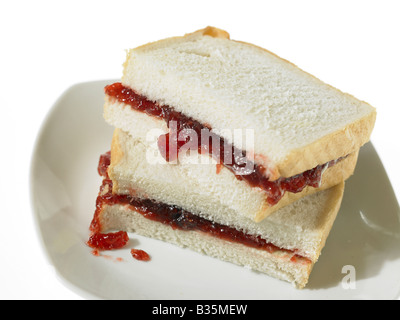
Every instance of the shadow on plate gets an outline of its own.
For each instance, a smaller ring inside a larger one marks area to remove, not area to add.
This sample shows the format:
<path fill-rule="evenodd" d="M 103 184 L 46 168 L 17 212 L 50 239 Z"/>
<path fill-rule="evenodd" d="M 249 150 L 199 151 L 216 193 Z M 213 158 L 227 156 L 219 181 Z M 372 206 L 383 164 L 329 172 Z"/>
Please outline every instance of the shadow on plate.
<path fill-rule="evenodd" d="M 342 268 L 346 266 L 353 266 L 356 273 L 356 281 L 371 278 L 378 275 L 386 262 L 400 259 L 400 208 L 394 192 L 385 170 L 372 144 L 368 143 L 361 148 L 357 165 L 354 175 L 346 183 L 344 197 L 340 211 L 329 236 L 325 247 L 319 260 L 315 266 L 310 278 L 307 289 L 320 289 L 339 285 L 347 273 L 342 273 Z M 384 281 L 393 281 L 390 276 Z"/>

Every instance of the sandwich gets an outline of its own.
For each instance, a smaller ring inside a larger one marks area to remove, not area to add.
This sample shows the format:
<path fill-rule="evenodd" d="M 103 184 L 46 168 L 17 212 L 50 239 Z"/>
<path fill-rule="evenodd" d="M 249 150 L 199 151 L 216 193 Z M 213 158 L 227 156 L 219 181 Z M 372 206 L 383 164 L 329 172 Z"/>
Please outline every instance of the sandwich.
<path fill-rule="evenodd" d="M 359 150 L 369 139 L 375 122 L 376 112 L 372 106 L 326 84 L 272 53 L 252 44 L 231 40 L 227 32 L 211 27 L 182 36 L 160 40 L 128 51 L 121 81 L 105 86 L 104 119 L 115 128 L 110 152 L 100 157 L 99 172 L 104 178 L 96 203 L 96 212 L 91 225 L 92 237 L 114 230 L 136 233 L 192 249 L 205 254 L 259 271 L 292 283 L 297 288 L 304 287 L 325 243 L 339 209 L 344 190 L 344 181 L 351 176 L 356 165 Z M 117 233 L 116 241 L 123 245 L 128 241 L 125 233 Z"/>
<path fill-rule="evenodd" d="M 238 215 L 243 215 L 258 222 L 280 208 L 304 196 L 333 186 L 348 178 L 353 173 L 359 148 L 369 140 L 376 116 L 375 108 L 324 83 L 288 62 L 265 50 L 250 44 L 231 40 L 226 32 L 211 27 L 187 35 L 163 40 L 128 51 L 121 82 L 114 83 L 105 88 L 104 118 L 108 123 L 153 146 L 157 145 L 161 156 L 172 165 L 176 165 L 182 153 L 198 153 L 201 161 L 208 158 L 215 165 L 212 172 L 207 166 L 200 166 L 204 180 L 213 181 L 213 191 L 203 195 L 212 207 L 227 207 Z M 132 171 L 114 169 L 112 175 L 115 193 L 128 193 L 132 189 L 138 191 L 138 181 L 131 181 Z M 183 196 L 185 202 L 178 205 L 197 205 L 198 195 L 188 188 Z M 159 192 L 151 193 L 147 190 L 142 190 L 159 201 L 168 203 L 170 199 Z M 227 185 L 235 185 L 234 190 L 249 201 L 237 198 L 241 205 L 232 200 L 232 189 Z M 234 133 L 239 130 L 243 133 L 236 138 Z"/>

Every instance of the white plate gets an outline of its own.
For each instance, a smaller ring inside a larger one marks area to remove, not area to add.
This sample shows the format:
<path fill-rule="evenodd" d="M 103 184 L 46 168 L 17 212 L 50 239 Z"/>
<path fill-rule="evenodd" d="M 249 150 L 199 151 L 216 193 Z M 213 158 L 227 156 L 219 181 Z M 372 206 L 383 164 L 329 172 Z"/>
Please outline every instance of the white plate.
<path fill-rule="evenodd" d="M 102 117 L 104 85 L 114 82 L 110 80 L 77 84 L 65 92 L 51 110 L 41 130 L 33 156 L 31 172 L 31 191 L 33 211 L 37 222 L 37 229 L 48 257 L 64 283 L 79 294 L 87 298 L 122 299 L 397 299 L 400 292 L 400 210 L 389 180 L 374 147 L 369 143 L 362 148 L 355 174 L 348 180 L 341 209 L 319 261 L 315 266 L 306 289 L 297 291 L 289 284 L 252 271 L 155 240 L 131 234 L 131 239 L 126 248 L 108 253 L 109 257 L 94 257 L 86 243 L 89 234 L 88 227 L 93 216 L 96 197 L 101 181 L 97 173 L 97 165 L 100 154 L 109 150 L 113 128 L 105 123 Z M 136 261 L 131 256 L 129 250 L 134 247 L 147 251 L 153 257 L 150 262 Z M 355 271 L 355 289 L 346 280 L 346 265 Z M 121 257 L 123 261 L 117 261 L 116 257 Z"/>

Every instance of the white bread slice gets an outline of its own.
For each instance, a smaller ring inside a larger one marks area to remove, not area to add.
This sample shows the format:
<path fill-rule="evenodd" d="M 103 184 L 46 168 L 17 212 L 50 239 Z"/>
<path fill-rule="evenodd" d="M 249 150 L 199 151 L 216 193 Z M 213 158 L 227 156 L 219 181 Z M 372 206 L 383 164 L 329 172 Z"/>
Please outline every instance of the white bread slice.
<path fill-rule="evenodd" d="M 165 241 L 182 247 L 186 247 L 203 254 L 253 269 L 279 279 L 290 282 L 297 288 L 304 288 L 308 281 L 312 268 L 319 257 L 324 246 L 335 219 L 341 203 L 344 187 L 343 182 L 337 186 L 303 198 L 283 208 L 259 223 L 250 222 L 245 228 L 249 229 L 248 234 L 262 235 L 272 243 L 284 249 L 295 250 L 296 256 L 301 255 L 310 261 L 300 258 L 293 259 L 294 253 L 280 250 L 271 253 L 266 251 L 247 246 L 243 244 L 221 239 L 200 231 L 174 229 L 169 225 L 146 218 L 130 204 L 102 204 L 97 216 L 102 232 L 108 232 L 114 230 L 122 230 Z"/>
<path fill-rule="evenodd" d="M 287 192 L 277 205 L 272 206 L 268 204 L 265 192 L 261 188 L 253 187 L 243 180 L 238 180 L 230 170 L 224 167 L 217 168 L 216 162 L 206 155 L 192 154 L 180 154 L 179 164 L 167 163 L 158 151 L 157 146 L 152 146 L 143 135 L 149 122 L 156 120 L 140 113 L 136 112 L 142 118 L 138 118 L 135 125 L 137 135 L 133 137 L 120 129 L 115 129 L 111 149 L 111 163 L 108 173 L 113 182 L 113 192 L 117 194 L 132 194 L 138 197 L 151 198 L 164 203 L 181 207 L 190 212 L 223 224 L 232 224 L 236 227 L 246 225 L 248 219 L 258 222 L 280 208 L 302 197 L 330 187 L 340 183 L 346 179 L 353 173 L 357 161 L 358 151 L 327 169 L 323 174 L 320 188 L 306 187 L 302 192 L 296 193 Z"/>
<path fill-rule="evenodd" d="M 262 48 L 246 43 L 230 40 L 228 32 L 210 27 L 190 34 L 158 41 L 128 51 L 121 83 L 153 101 L 163 105 L 167 105 L 200 122 L 208 125 L 228 142 L 232 143 L 230 135 L 224 135 L 224 129 L 254 129 L 255 142 L 253 150 L 245 148 L 245 151 L 255 155 L 256 162 L 268 168 L 271 180 L 295 175 L 331 160 L 340 158 L 356 151 L 368 141 L 375 121 L 376 113 L 373 107 L 324 83 L 290 63 Z"/>

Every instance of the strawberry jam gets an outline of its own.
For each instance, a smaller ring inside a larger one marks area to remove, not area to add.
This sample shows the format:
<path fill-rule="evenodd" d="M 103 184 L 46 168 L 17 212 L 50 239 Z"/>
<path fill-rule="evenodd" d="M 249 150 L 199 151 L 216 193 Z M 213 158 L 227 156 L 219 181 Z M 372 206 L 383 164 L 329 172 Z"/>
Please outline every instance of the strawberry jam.
<path fill-rule="evenodd" d="M 89 240 L 87 241 L 87 245 L 96 250 L 93 252 L 98 252 L 97 250 L 110 250 L 119 249 L 125 246 L 129 240 L 128 234 L 123 231 L 112 233 L 101 233 L 101 228 L 97 218 L 93 219 L 90 227 L 91 233 Z M 108 178 L 107 170 L 110 164 L 111 160 L 111 152 L 108 152 L 100 156 L 98 167 L 98 173 L 105 178 Z M 98 198 L 96 202 L 96 206 L 95 217 L 98 217 L 101 207 L 102 203 Z M 105 185 L 103 184 L 100 190 L 100 193 L 106 193 L 109 191 L 104 189 Z"/>
<path fill-rule="evenodd" d="M 279 248 L 266 240 L 259 236 L 247 234 L 234 228 L 214 222 L 188 212 L 177 206 L 162 203 L 149 199 L 136 198 L 130 195 L 120 195 L 112 193 L 112 182 L 108 177 L 104 177 L 96 203 L 96 211 L 90 227 L 91 231 L 96 234 L 102 230 L 101 224 L 99 216 L 104 205 L 126 205 L 146 218 L 169 226 L 174 229 L 190 231 L 191 230 L 203 232 L 218 238 L 233 242 L 240 243 L 247 246 L 263 250 L 272 253 L 278 251 L 285 252 L 291 257 L 292 261 L 296 261 L 302 263 L 311 263 L 310 260 L 297 254 L 293 251 Z M 142 252 L 132 251 L 140 259 L 146 259 Z M 100 166 L 105 162 L 100 162 Z M 107 157 L 106 153 L 103 157 Z M 105 170 L 98 170 L 103 172 Z"/>
<path fill-rule="evenodd" d="M 142 112 L 154 117 L 165 120 L 169 129 L 169 133 L 160 136 L 158 140 L 158 146 L 161 154 L 168 161 L 172 161 L 176 160 L 180 149 L 184 146 L 191 142 L 198 148 L 199 153 L 203 154 L 207 153 L 215 159 L 220 164 L 232 171 L 238 180 L 244 180 L 253 187 L 258 187 L 264 190 L 267 195 L 267 202 L 271 205 L 276 205 L 286 192 L 298 193 L 302 191 L 306 186 L 319 187 L 321 183 L 322 175 L 325 169 L 335 164 L 339 160 L 335 160 L 325 164 L 319 165 L 312 169 L 292 177 L 286 178 L 282 177 L 274 181 L 270 181 L 266 174 L 267 170 L 264 166 L 252 162 L 246 158 L 246 152 L 239 149 L 228 143 L 221 137 L 212 132 L 210 127 L 203 124 L 175 110 L 171 107 L 164 105 L 160 105 L 138 94 L 131 89 L 118 82 L 105 87 L 105 93 L 121 102 L 130 105 L 132 109 Z M 188 134 L 191 129 L 196 133 L 197 141 L 190 141 L 194 138 Z"/>
<path fill-rule="evenodd" d="M 107 177 L 108 179 L 108 174 L 107 170 L 110 164 L 111 160 L 111 153 L 110 151 L 106 153 L 101 155 L 99 160 L 98 171 L 99 175 L 102 176 Z"/>
<path fill-rule="evenodd" d="M 119 232 L 103 234 L 104 233 L 95 233 L 91 235 L 87 243 L 90 247 L 100 250 L 110 250 L 119 249 L 125 246 L 129 240 L 127 233 L 123 231 L 119 231 Z"/>
<path fill-rule="evenodd" d="M 131 253 L 132 257 L 136 259 L 136 260 L 145 261 L 149 261 L 150 259 L 150 257 L 147 252 L 144 251 L 139 249 L 131 249 Z"/>

